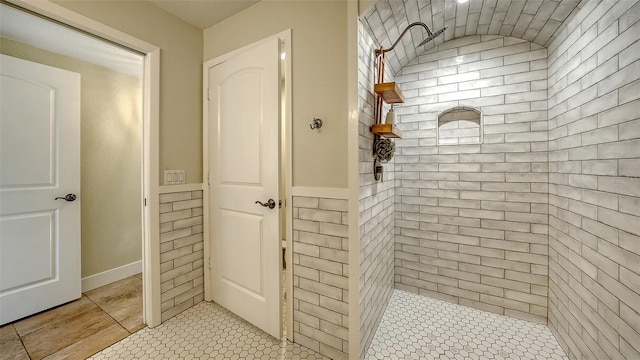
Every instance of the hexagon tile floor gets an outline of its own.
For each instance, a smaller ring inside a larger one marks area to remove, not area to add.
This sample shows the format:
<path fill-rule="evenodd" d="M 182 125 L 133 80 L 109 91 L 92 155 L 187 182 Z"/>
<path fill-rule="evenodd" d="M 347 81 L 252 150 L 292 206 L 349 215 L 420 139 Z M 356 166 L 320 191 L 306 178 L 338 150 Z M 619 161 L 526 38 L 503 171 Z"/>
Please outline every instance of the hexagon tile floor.
<path fill-rule="evenodd" d="M 487 312 L 395 289 L 391 299 L 366 355 L 366 360 L 383 359 L 434 359 L 443 360 L 458 359 L 462 360 L 543 359 L 563 360 L 568 359 L 552 334 L 546 326 L 497 314 Z"/>
<path fill-rule="evenodd" d="M 504 359 L 531 360 L 539 359 L 566 360 L 566 356 L 554 337 L 546 326 L 462 306 L 394 289 L 392 297 L 366 355 L 366 360 L 387 359 L 481 360 L 490 359 L 500 360 Z M 155 328 L 144 328 L 90 358 L 95 360 L 110 359 L 291 359 L 329 359 L 302 346 L 285 341 L 279 341 L 215 303 L 202 302 Z"/>
<path fill-rule="evenodd" d="M 286 341 L 279 341 L 215 303 L 202 302 L 154 328 L 145 328 L 96 354 L 89 359 L 199 359 L 284 359 L 300 360 L 305 359 L 329 359 L 302 346 Z"/>

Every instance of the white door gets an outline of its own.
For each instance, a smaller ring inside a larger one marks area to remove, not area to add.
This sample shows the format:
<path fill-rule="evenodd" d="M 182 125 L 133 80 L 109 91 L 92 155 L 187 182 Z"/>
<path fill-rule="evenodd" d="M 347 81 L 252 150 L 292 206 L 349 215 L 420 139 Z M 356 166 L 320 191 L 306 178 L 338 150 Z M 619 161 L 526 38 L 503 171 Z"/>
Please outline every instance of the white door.
<path fill-rule="evenodd" d="M 281 269 L 280 218 L 278 207 L 279 193 L 279 78 L 279 39 L 274 39 L 261 44 L 209 69 L 209 144 L 210 199 L 212 295 L 213 300 L 275 337 L 281 338 L 281 299 L 280 295 Z M 256 201 L 266 203 L 273 199 L 274 208 L 260 206 Z"/>
<path fill-rule="evenodd" d="M 0 325 L 78 298 L 81 294 L 80 261 L 80 201 L 53 200 L 71 194 L 79 195 L 80 187 L 80 74 L 7 56 L 1 54 L 0 61 L 0 307 Z"/>

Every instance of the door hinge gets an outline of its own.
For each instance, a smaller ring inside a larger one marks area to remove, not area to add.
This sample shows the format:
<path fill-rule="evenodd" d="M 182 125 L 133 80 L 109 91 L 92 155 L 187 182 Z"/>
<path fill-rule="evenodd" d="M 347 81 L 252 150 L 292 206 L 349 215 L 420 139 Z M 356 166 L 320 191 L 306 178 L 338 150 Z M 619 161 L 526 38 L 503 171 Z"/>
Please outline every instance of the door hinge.
<path fill-rule="evenodd" d="M 207 88 L 207 99 L 209 102 L 210 98 L 210 90 L 211 89 Z"/>
<path fill-rule="evenodd" d="M 207 184 L 210 185 L 210 173 L 208 173 L 207 176 Z"/>
<path fill-rule="evenodd" d="M 212 260 L 211 262 L 212 258 L 210 257 L 209 256 L 208 263 L 208 267 L 210 271 L 212 268 Z"/>
<path fill-rule="evenodd" d="M 147 200 L 148 199 L 144 198 L 144 206 L 147 206 Z"/>

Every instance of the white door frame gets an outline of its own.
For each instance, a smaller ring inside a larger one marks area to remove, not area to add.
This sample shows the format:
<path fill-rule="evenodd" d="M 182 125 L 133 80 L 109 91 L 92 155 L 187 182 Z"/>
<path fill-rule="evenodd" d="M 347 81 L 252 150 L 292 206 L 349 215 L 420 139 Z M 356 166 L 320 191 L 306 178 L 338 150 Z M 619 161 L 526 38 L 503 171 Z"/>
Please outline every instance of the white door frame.
<path fill-rule="evenodd" d="M 152 327 L 159 325 L 161 321 L 160 262 L 159 235 L 159 123 L 160 49 L 156 46 L 139 39 L 48 1 L 6 0 L 10 3 L 96 36 L 113 42 L 144 54 L 143 105 L 143 154 L 142 167 L 143 197 L 142 201 L 146 200 L 146 206 L 142 205 L 143 227 L 143 322 Z"/>
<path fill-rule="evenodd" d="M 293 247 L 292 240 L 293 233 L 292 228 L 292 153 L 291 149 L 292 139 L 292 105 L 291 34 L 291 28 L 275 35 L 248 45 L 207 61 L 203 65 L 203 178 L 203 184 L 204 256 L 206 265 L 204 274 L 205 292 L 205 301 L 212 301 L 211 285 L 211 244 L 210 240 L 211 232 L 209 220 L 210 212 L 209 195 L 210 197 L 209 180 L 209 119 L 208 92 L 209 84 L 208 69 L 225 61 L 246 50 L 266 41 L 278 38 L 283 45 L 286 56 L 284 60 L 285 96 L 285 117 L 280 119 L 285 135 L 280 141 L 285 143 L 285 163 L 279 166 L 285 166 L 285 176 L 280 180 L 284 182 L 285 195 L 286 237 L 286 259 L 287 267 L 286 271 L 287 315 L 286 333 L 289 340 L 293 341 L 293 260 L 292 251 Z"/>

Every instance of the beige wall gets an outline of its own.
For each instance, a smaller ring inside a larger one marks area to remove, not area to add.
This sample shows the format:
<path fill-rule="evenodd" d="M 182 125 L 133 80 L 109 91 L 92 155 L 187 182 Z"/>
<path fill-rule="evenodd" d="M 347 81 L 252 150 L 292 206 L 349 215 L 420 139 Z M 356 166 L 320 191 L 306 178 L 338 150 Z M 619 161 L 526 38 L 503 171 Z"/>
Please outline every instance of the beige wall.
<path fill-rule="evenodd" d="M 7 39 L 0 39 L 0 53 L 72 71 L 81 74 L 81 216 L 82 278 L 141 260 L 142 234 L 140 201 L 141 197 L 141 142 L 142 138 L 141 101 L 142 84 L 140 78 Z"/>
<path fill-rule="evenodd" d="M 370 6 L 374 3 L 374 0 L 358 0 L 358 11 L 359 15 L 362 15 L 368 8 Z"/>
<path fill-rule="evenodd" d="M 52 1 L 64 7 L 160 47 L 161 51 L 160 106 L 160 184 L 162 185 L 162 171 L 168 169 L 186 169 L 186 183 L 202 183 L 202 31 L 188 24 L 146 1 L 73 1 Z"/>
<path fill-rule="evenodd" d="M 206 61 L 285 30 L 292 29 L 292 59 L 293 135 L 293 186 L 347 187 L 347 40 L 347 1 L 279 1 L 265 0 L 204 31 L 204 60 Z M 314 117 L 323 119 L 324 124 L 321 130 L 310 130 L 309 125 Z"/>

